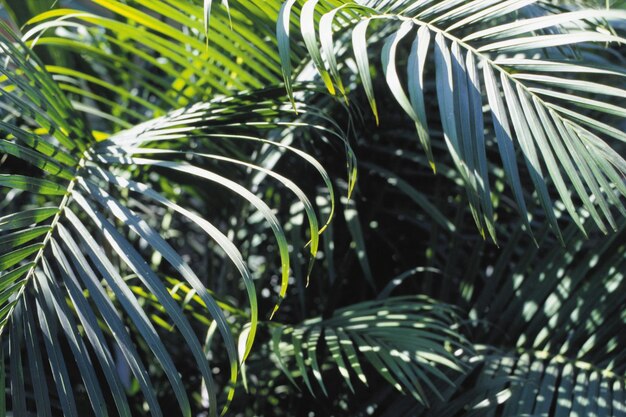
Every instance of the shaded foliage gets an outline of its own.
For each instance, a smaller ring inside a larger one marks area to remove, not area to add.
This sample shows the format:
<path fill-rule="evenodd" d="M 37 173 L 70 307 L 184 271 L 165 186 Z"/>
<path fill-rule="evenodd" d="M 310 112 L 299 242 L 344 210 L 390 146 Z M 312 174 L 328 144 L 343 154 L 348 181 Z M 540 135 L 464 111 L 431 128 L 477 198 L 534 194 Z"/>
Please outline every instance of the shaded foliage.
<path fill-rule="evenodd" d="M 624 10 L 620 2 L 474 1 L 343 0 L 253 1 L 98 0 L 47 4 L 5 0 L 6 14 L 16 22 L 0 29 L 0 194 L 0 415 L 53 416 L 270 415 L 420 416 L 623 415 L 626 390 L 624 184 Z"/>

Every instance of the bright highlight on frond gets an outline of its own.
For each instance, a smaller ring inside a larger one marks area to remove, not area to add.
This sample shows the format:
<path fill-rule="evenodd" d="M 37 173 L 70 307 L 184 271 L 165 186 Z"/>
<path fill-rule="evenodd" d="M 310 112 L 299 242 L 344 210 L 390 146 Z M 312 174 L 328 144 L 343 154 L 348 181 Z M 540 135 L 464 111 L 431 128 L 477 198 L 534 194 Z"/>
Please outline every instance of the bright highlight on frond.
<path fill-rule="evenodd" d="M 98 0 L 78 3 L 69 1 L 3 0 L 0 27 L 0 416 L 94 417 L 258 415 L 327 414 L 440 417 L 533 415 L 622 416 L 626 413 L 626 239 L 626 139 L 625 2 L 514 0 Z M 604 7 L 585 11 L 583 3 Z"/>
<path fill-rule="evenodd" d="M 502 166 L 526 228 L 532 234 L 531 219 L 523 191 L 525 179 L 518 166 L 518 152 L 523 157 L 528 178 L 534 186 L 536 197 L 554 233 L 562 239 L 549 189 L 553 185 L 568 213 L 585 233 L 579 208 L 589 213 L 600 231 L 615 230 L 616 223 L 611 206 L 626 214 L 622 197 L 626 195 L 626 188 L 620 178 L 626 174 L 626 160 L 606 144 L 604 136 L 624 141 L 625 137 L 622 132 L 577 112 L 573 108 L 582 107 L 624 118 L 626 113 L 619 107 L 586 98 L 585 93 L 605 94 L 616 88 L 599 82 L 581 81 L 569 76 L 575 72 L 599 73 L 624 78 L 626 72 L 599 64 L 584 68 L 570 48 L 583 47 L 593 42 L 601 44 L 626 43 L 626 38 L 596 30 L 593 22 L 602 19 L 625 19 L 626 13 L 618 10 L 594 10 L 526 18 L 517 18 L 532 1 L 417 2 L 413 1 L 382 2 L 378 1 L 339 2 L 334 6 L 321 5 L 315 0 L 307 0 L 300 10 L 285 2 L 282 18 L 286 23 L 288 13 L 299 14 L 301 35 L 313 62 L 330 93 L 344 90 L 333 41 L 333 32 L 351 33 L 351 45 L 359 75 L 377 124 L 378 115 L 369 58 L 375 46 L 367 43 L 380 27 L 390 28 L 380 51 L 382 69 L 391 93 L 400 106 L 415 123 L 418 137 L 432 168 L 436 169 L 425 105 L 425 94 L 424 73 L 435 70 L 436 94 L 445 143 L 463 180 L 475 223 L 482 234 L 496 240 L 485 131 L 494 131 Z M 277 32 L 284 76 L 289 87 L 291 64 L 288 58 L 290 31 L 286 26 Z M 558 66 L 564 75 L 556 78 L 552 75 Z M 409 44 L 408 58 L 399 56 L 398 50 L 406 51 Z M 532 54 L 537 59 L 517 58 L 521 54 Z M 407 63 L 405 69 L 398 66 L 400 60 Z M 571 196 L 570 187 L 575 189 L 575 199 Z M 483 114 L 485 104 L 491 111 Z"/>
<path fill-rule="evenodd" d="M 464 366 L 454 352 L 460 350 L 468 354 L 472 349 L 465 338 L 455 330 L 458 318 L 453 308 L 424 297 L 392 297 L 376 302 L 367 302 L 340 309 L 327 319 L 316 318 L 308 320 L 297 326 L 276 326 L 272 328 L 272 348 L 281 369 L 293 383 L 295 374 L 294 367 L 288 365 L 285 361 L 295 362 L 295 368 L 311 393 L 315 395 L 316 390 L 311 382 L 310 372 L 325 395 L 329 395 L 324 382 L 323 363 L 319 358 L 323 343 L 327 347 L 333 364 L 349 388 L 354 391 L 351 375 L 355 374 L 362 384 L 368 384 L 368 379 L 359 359 L 360 355 L 387 381 L 398 390 L 410 394 L 418 401 L 428 406 L 430 397 L 434 395 L 443 399 L 439 386 L 440 382 L 454 386 L 450 376 L 440 371 L 433 373 L 431 368 L 434 364 L 458 373 L 464 372 Z"/>
<path fill-rule="evenodd" d="M 49 364 L 57 378 L 57 392 L 66 415 L 75 415 L 75 406 L 67 364 L 55 354 L 53 345 L 48 345 L 44 353 L 34 334 L 59 329 L 52 337 L 67 338 L 79 363 L 81 375 L 95 411 L 102 416 L 103 393 L 90 367 L 85 343 L 91 344 L 107 376 L 120 415 L 128 415 L 129 410 L 124 390 L 111 370 L 114 355 L 96 321 L 104 320 L 106 330 L 116 335 L 117 344 L 136 379 L 153 415 L 162 415 L 151 378 L 119 316 L 122 312 L 130 318 L 159 366 L 164 370 L 183 415 L 191 416 L 191 407 L 180 375 L 146 311 L 121 275 L 123 270 L 131 271 L 162 306 L 164 315 L 180 333 L 203 378 L 208 391 L 211 415 L 217 415 L 217 388 L 202 345 L 181 308 L 148 262 L 150 254 L 164 260 L 202 301 L 223 340 L 229 358 L 231 386 L 224 409 L 231 403 L 240 365 L 251 352 L 259 322 L 257 295 L 253 278 L 239 248 L 220 229 L 191 208 L 178 204 L 162 185 L 168 177 L 170 185 L 190 176 L 202 184 L 214 183 L 256 207 L 271 230 L 279 248 L 281 277 L 279 301 L 287 295 L 290 267 L 289 243 L 277 215 L 261 198 L 237 182 L 197 164 L 204 159 L 261 172 L 293 193 L 303 204 L 310 227 L 310 257 L 315 259 L 319 245 L 319 222 L 315 208 L 298 185 L 274 171 L 246 161 L 239 153 L 229 158 L 229 141 L 286 151 L 315 168 L 328 188 L 334 206 L 334 195 L 327 172 L 313 157 L 287 144 L 255 136 L 282 123 L 287 129 L 291 122 L 279 120 L 287 114 L 280 101 L 272 101 L 270 89 L 261 103 L 244 94 L 202 102 L 174 111 L 95 141 L 85 126 L 91 116 L 99 116 L 99 111 L 69 101 L 57 82 L 60 75 L 97 83 L 106 90 L 118 92 L 118 88 L 65 68 L 44 66 L 20 39 L 2 39 L 4 84 L 2 95 L 26 121 L 10 115 L 0 125 L 6 136 L 0 140 L 1 152 L 32 167 L 33 176 L 1 174 L 0 183 L 33 198 L 15 199 L 14 213 L 0 216 L 0 232 L 4 251 L 0 258 L 3 303 L 0 312 L 0 330 L 8 336 L 12 352 L 26 345 L 29 358 L 10 355 L 11 378 L 19 378 L 15 371 L 30 361 L 34 378 L 41 380 L 37 410 L 45 415 L 52 406 L 42 393 L 48 390 L 38 358 L 48 355 L 57 359 Z M 199 275 L 153 224 L 154 216 L 164 208 L 203 231 L 234 266 L 243 281 L 249 304 L 249 321 L 243 351 L 238 355 L 229 321 Z M 11 390 L 16 415 L 26 415 L 25 380 L 12 379 Z M 64 298 L 69 297 L 86 334 L 78 335 Z M 148 101 L 120 92 L 122 98 L 133 99 L 136 105 L 160 114 L 160 108 Z M 245 108 L 260 116 L 242 121 L 238 108 Z M 89 90 L 69 90 L 70 84 L 61 84 L 68 91 L 95 98 Z M 40 326 L 30 319 L 36 314 L 48 315 Z M 86 289 L 94 303 L 79 299 Z M 112 304 L 106 293 L 113 293 L 121 306 Z M 118 4 L 116 10 L 130 14 L 127 6 Z M 45 206 L 34 208 L 34 201 L 46 201 Z M 314 117 L 303 107 L 302 118 Z M 193 151 L 202 147 L 217 153 Z M 343 141 L 342 133 L 328 131 Z M 26 325 L 31 339 L 23 338 Z"/>

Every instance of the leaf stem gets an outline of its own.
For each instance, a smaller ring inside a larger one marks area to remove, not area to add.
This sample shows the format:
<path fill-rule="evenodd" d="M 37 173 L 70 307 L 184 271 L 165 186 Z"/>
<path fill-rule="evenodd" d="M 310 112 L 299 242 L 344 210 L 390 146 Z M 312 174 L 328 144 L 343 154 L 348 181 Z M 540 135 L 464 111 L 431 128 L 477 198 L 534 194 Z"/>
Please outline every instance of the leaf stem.
<path fill-rule="evenodd" d="M 83 155 L 77 165 L 76 175 L 74 177 L 69 183 L 65 193 L 58 207 L 58 210 L 51 222 L 50 227 L 43 240 L 41 248 L 39 249 L 30 269 L 29 270 L 24 280 L 24 283 L 16 294 L 14 301 L 15 301 L 6 315 L 6 317 L 10 317 L 13 311 L 19 302 L 19 300 L 23 295 L 26 289 L 28 281 L 31 280 L 39 262 L 40 262 L 56 228 L 56 226 L 60 220 L 62 214 L 67 206 L 71 203 L 73 190 L 77 179 L 85 165 L 91 150 L 91 148 L 83 152 Z M 0 336 L 2 336 L 4 330 L 7 326 L 5 325 L 0 328 Z"/>

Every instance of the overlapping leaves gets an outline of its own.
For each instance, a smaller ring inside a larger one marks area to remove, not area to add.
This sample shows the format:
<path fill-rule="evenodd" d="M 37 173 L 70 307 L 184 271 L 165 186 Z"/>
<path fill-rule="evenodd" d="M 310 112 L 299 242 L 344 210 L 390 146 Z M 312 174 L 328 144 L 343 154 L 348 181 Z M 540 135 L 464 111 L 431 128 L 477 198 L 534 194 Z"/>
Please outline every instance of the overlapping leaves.
<path fill-rule="evenodd" d="M 317 220 L 313 204 L 292 180 L 271 169 L 284 152 L 311 166 L 329 191 L 331 181 L 317 160 L 294 147 L 295 124 L 283 122 L 287 100 L 271 88 L 237 96 L 232 91 L 276 83 L 282 66 L 288 91 L 299 116 L 325 118 L 318 109 L 299 103 L 290 79 L 305 67 L 291 68 L 291 61 L 306 49 L 330 93 L 348 97 L 353 83 L 345 77 L 349 67 L 359 76 L 375 118 L 380 118 L 370 66 L 379 60 L 393 97 L 416 124 L 417 135 L 431 168 L 464 185 L 479 230 L 495 238 L 494 165 L 487 162 L 493 136 L 526 229 L 530 230 L 530 198 L 536 198 L 553 230 L 572 252 L 555 247 L 545 258 L 518 244 L 523 232 L 500 229 L 512 238 L 495 263 L 474 277 L 481 265 L 478 259 L 459 272 L 463 304 L 470 305 L 470 316 L 487 327 L 484 343 L 512 348 L 511 352 L 486 357 L 477 388 L 462 398 L 454 398 L 467 373 L 451 381 L 458 358 L 444 341 L 464 342 L 447 328 L 453 323 L 446 306 L 398 298 L 346 307 L 327 319 L 276 329 L 275 352 L 295 357 L 286 374 L 301 376 L 311 391 L 325 390 L 323 381 L 330 364 L 351 387 L 354 375 L 365 381 L 368 363 L 390 382 L 424 403 L 432 392 L 444 398 L 429 411 L 411 401 L 409 413 L 454 414 L 464 409 L 479 416 L 498 408 L 498 416 L 546 412 L 545 392 L 557 389 L 549 408 L 565 412 L 617 412 L 624 385 L 616 375 L 623 372 L 623 249 L 615 236 L 586 255 L 577 228 L 588 229 L 588 217 L 602 230 L 623 228 L 612 207 L 622 210 L 624 159 L 603 140 L 624 141 L 624 134 L 607 117 L 623 117 L 623 69 L 605 59 L 604 43 L 623 40 L 603 27 L 602 17 L 624 18 L 620 13 L 593 10 L 549 15 L 543 3 L 529 1 L 304 1 L 301 9 L 293 2 L 256 2 L 186 2 L 137 0 L 132 2 L 96 1 L 114 15 L 101 16 L 77 10 L 56 10 L 32 19 L 26 30 L 26 46 L 15 39 L 3 40 L 2 95 L 1 150 L 13 171 L 0 175 L 0 190 L 9 190 L 0 205 L 0 326 L 3 330 L 0 377 L 15 415 L 34 410 L 45 417 L 60 408 L 65 415 L 78 415 L 76 383 L 93 406 L 94 415 L 130 414 L 124 385 L 115 369 L 117 350 L 132 373 L 153 415 L 161 415 L 150 367 L 134 344 L 134 336 L 145 340 L 157 365 L 163 369 L 182 412 L 189 415 L 190 405 L 181 378 L 141 298 L 158 307 L 160 322 L 179 329 L 208 389 L 212 414 L 217 412 L 217 390 L 200 343 L 184 314 L 189 299 L 212 313 L 210 329 L 219 328 L 228 350 L 231 382 L 235 381 L 239 363 L 249 353 L 258 319 L 254 286 L 242 256 L 220 228 L 180 201 L 168 186 L 183 181 L 223 188 L 259 211 L 275 238 L 281 263 L 279 299 L 285 294 L 290 263 L 285 236 L 276 215 L 258 196 L 208 165 L 214 163 L 254 175 L 253 185 L 267 178 L 294 194 L 308 219 L 309 257 L 316 257 L 318 235 L 333 215 L 332 191 L 328 216 Z M 227 323 L 229 310 L 205 288 L 207 282 L 159 231 L 156 208 L 164 209 L 215 241 L 210 246 L 242 276 L 250 308 L 238 355 Z M 363 165 L 422 207 L 445 231 L 457 228 L 400 174 L 370 163 Z M 27 47 L 37 45 L 65 49 L 81 59 L 81 69 L 42 65 Z M 361 233 L 356 205 L 350 202 L 346 214 L 353 237 Z M 174 278 L 158 275 L 148 266 L 152 255 L 164 261 Z M 432 155 L 445 146 L 458 173 L 454 174 Z M 298 23 L 305 45 L 290 45 L 289 29 Z M 263 164 L 249 157 L 259 149 L 274 162 Z M 349 152 L 349 193 L 354 185 L 354 156 Z M 584 392 L 598 400 L 584 404 L 570 401 Z M 183 300 L 165 280 L 187 289 Z M 443 145 L 432 140 L 440 124 L 443 128 Z M 122 319 L 129 318 L 137 328 L 131 336 Z M 574 227 L 558 216 L 565 210 L 573 217 Z M 439 105 L 439 118 L 431 116 L 430 101 Z M 387 154 L 408 157 L 409 153 L 386 148 Z M 278 21 L 278 39 L 270 36 L 273 21 Z M 61 355 L 60 345 L 72 351 L 74 358 Z M 455 258 L 436 254 L 453 267 Z M 429 309 L 413 311 L 418 303 L 427 303 Z M 359 255 L 361 266 L 369 271 L 366 257 Z M 554 189 L 561 201 L 551 208 Z M 483 242 L 464 254 L 478 254 Z M 518 378 L 522 391 L 509 389 Z M 344 139 L 326 130 L 329 140 Z M 435 236 L 432 251 L 442 249 Z M 122 273 L 132 273 L 132 285 Z M 1 397 L 0 415 L 7 405 Z M 526 167 L 517 166 L 520 154 Z"/>
<path fill-rule="evenodd" d="M 405 297 L 390 297 L 383 300 L 360 303 L 336 310 L 331 318 L 326 319 L 318 318 L 308 320 L 296 326 L 278 326 L 272 330 L 272 349 L 283 372 L 293 381 L 293 374 L 298 374 L 314 396 L 315 391 L 310 372 L 324 394 L 328 395 L 324 380 L 324 357 L 329 357 L 347 385 L 354 392 L 352 375 L 356 375 L 361 383 L 368 384 L 368 378 L 360 361 L 366 361 L 389 383 L 400 391 L 408 393 L 420 403 L 428 405 L 433 395 L 441 397 L 438 384 L 442 382 L 454 386 L 448 371 L 458 375 L 465 369 L 459 359 L 458 352 L 467 353 L 472 349 L 456 328 L 458 318 L 453 308 L 424 297 L 409 296 Z M 327 355 L 320 354 L 327 350 Z"/>
<path fill-rule="evenodd" d="M 526 228 L 530 231 L 530 216 L 523 190 L 526 178 L 531 181 L 548 222 L 558 236 L 560 231 L 550 192 L 554 188 L 569 214 L 583 230 L 579 208 L 590 214 L 601 231 L 617 228 L 612 206 L 626 213 L 621 199 L 626 193 L 622 179 L 626 166 L 624 159 L 605 142 L 604 137 L 624 141 L 624 134 L 601 119 L 587 116 L 575 108 L 592 109 L 602 115 L 624 117 L 623 106 L 610 104 L 614 97 L 624 98 L 623 78 L 626 74 L 621 68 L 610 64 L 590 43 L 624 43 L 624 39 L 602 28 L 603 18 L 625 19 L 623 12 L 612 10 L 577 11 L 554 14 L 540 3 L 532 1 L 360 1 L 321 2 L 310 0 L 299 9 L 292 0 L 284 3 L 277 28 L 284 77 L 289 90 L 292 63 L 288 57 L 290 44 L 289 17 L 299 16 L 302 39 L 322 79 L 331 93 L 346 94 L 339 56 L 346 60 L 345 48 L 352 49 L 356 69 L 374 114 L 378 118 L 369 58 L 379 51 L 383 71 L 392 96 L 415 123 L 419 139 L 434 170 L 431 141 L 425 101 L 430 92 L 426 87 L 427 76 L 436 79 L 436 96 L 445 143 L 464 182 L 475 222 L 483 234 L 488 233 L 495 240 L 494 216 L 486 153 L 486 131 L 495 135 L 501 162 Z M 615 81 L 611 86 L 590 78 L 597 74 Z M 594 60 L 579 58 L 587 52 L 595 54 Z M 518 166 L 519 155 L 524 160 L 525 170 Z M 398 66 L 401 56 L 406 68 Z M 482 112 L 486 103 L 490 114 Z M 534 17 L 518 19 L 520 14 Z"/>
<path fill-rule="evenodd" d="M 558 243 L 546 226 L 538 236 L 539 247 L 517 225 L 501 226 L 500 233 L 509 237 L 495 258 L 472 237 L 450 241 L 439 248 L 433 264 L 434 274 L 442 284 L 438 287 L 418 273 L 421 268 L 415 268 L 393 280 L 400 286 L 412 285 L 414 291 L 429 292 L 465 308 L 469 321 L 470 339 L 478 344 L 479 356 L 465 358 L 474 368 L 455 380 L 455 386 L 440 390 L 444 399 L 427 408 L 405 398 L 375 397 L 363 407 L 375 404 L 382 416 L 409 415 L 427 416 L 478 415 L 505 416 L 530 415 L 598 415 L 617 416 L 623 414 L 624 371 L 626 364 L 623 329 L 626 324 L 626 298 L 624 291 L 624 220 L 619 220 L 617 232 L 606 237 L 595 234 L 589 238 L 581 235 L 576 224 L 572 222 L 562 229 L 565 248 Z M 448 266 L 451 253 L 462 254 L 453 266 Z"/>
<path fill-rule="evenodd" d="M 473 401 L 478 413 L 507 416 L 520 415 L 597 415 L 618 416 L 624 413 L 625 366 L 624 339 L 621 330 L 626 324 L 623 268 L 625 247 L 621 239 L 625 226 L 623 220 L 618 225 L 618 231 L 598 245 L 589 245 L 573 223 L 563 230 L 568 250 L 555 245 L 550 251 L 528 250 L 524 253 L 514 249 L 520 246 L 520 236 L 514 235 L 485 285 L 477 289 L 471 300 L 471 316 L 478 318 L 474 338 L 499 349 L 488 348 L 482 353 L 479 377 L 465 394 L 462 389 L 450 406 L 471 403 L 481 388 L 487 390 L 480 401 Z M 439 411 L 444 415 L 445 406 Z"/>
<path fill-rule="evenodd" d="M 204 8 L 192 1 L 174 1 L 168 0 L 123 2 L 98 0 L 93 3 L 101 8 L 97 13 L 71 9 L 54 9 L 31 18 L 23 37 L 29 46 L 51 47 L 58 51 L 79 54 L 86 64 L 83 68 L 52 66 L 48 68 L 62 89 L 79 101 L 93 100 L 94 106 L 81 106 L 79 110 L 101 116 L 118 128 L 127 128 L 150 117 L 162 116 L 165 109 L 177 108 L 211 98 L 218 94 L 228 95 L 232 92 L 263 87 L 275 84 L 280 80 L 280 66 L 272 41 L 268 42 L 268 21 L 272 21 L 277 13 L 276 7 L 270 2 L 239 2 L 232 9 L 207 3 Z M 211 9 L 216 16 L 210 21 L 211 31 L 209 36 L 207 11 Z M 228 18 L 237 29 L 229 29 Z"/>
<path fill-rule="evenodd" d="M 225 406 L 232 399 L 240 361 L 244 360 L 252 348 L 259 316 L 254 282 L 239 250 L 224 233 L 192 209 L 181 206 L 159 184 L 173 172 L 198 182 L 214 183 L 250 203 L 261 214 L 272 231 L 279 248 L 281 276 L 280 299 L 286 295 L 290 263 L 286 238 L 277 216 L 264 201 L 237 182 L 203 167 L 199 160 L 213 160 L 259 172 L 282 184 L 303 203 L 310 226 L 310 251 L 312 259 L 316 256 L 320 227 L 314 207 L 296 184 L 275 172 L 255 165 L 239 153 L 230 158 L 227 142 L 238 141 L 292 154 L 317 170 L 323 183 L 330 184 L 326 172 L 315 159 L 287 144 L 275 143 L 253 133 L 280 126 L 281 103 L 234 97 L 199 103 L 110 136 L 106 141 L 97 141 L 88 126 L 94 119 L 84 119 L 33 52 L 16 37 L 1 39 L 3 53 L 2 80 L 3 117 L 0 147 L 11 168 L 0 180 L 5 199 L 0 224 L 2 251 L 0 255 L 0 312 L 3 354 L 8 352 L 8 369 L 2 369 L 3 382 L 8 375 L 7 391 L 14 415 L 27 415 L 30 410 L 46 417 L 59 407 L 65 416 L 77 416 L 75 372 L 70 371 L 75 365 L 95 416 L 132 415 L 123 383 L 116 371 L 116 351 L 120 352 L 139 386 L 152 415 L 163 415 L 147 365 L 132 339 L 140 336 L 151 350 L 152 359 L 165 373 L 182 414 L 191 416 L 191 406 L 179 371 L 150 319 L 123 276 L 129 272 L 136 276 L 144 290 L 158 299 L 166 319 L 175 326 L 207 387 L 211 416 L 218 411 L 218 391 L 203 346 L 177 300 L 171 295 L 162 278 L 146 261 L 156 252 L 202 301 L 223 340 L 230 366 L 230 383 Z M 242 352 L 238 355 L 226 316 L 207 288 L 207 284 L 155 227 L 154 214 L 163 206 L 208 235 L 243 279 L 250 307 L 249 324 Z M 241 122 L 241 108 L 260 115 Z M 195 137 L 195 148 L 215 151 L 215 154 L 188 151 Z M 131 319 L 136 331 L 131 335 L 122 318 Z M 59 346 L 68 345 L 74 358 L 65 357 Z M 165 141 L 170 145 L 166 150 L 157 146 Z M 103 372 L 104 380 L 97 378 L 97 368 Z M 7 404 L 3 393 L 2 415 Z M 54 387 L 48 383 L 53 375 Z"/>

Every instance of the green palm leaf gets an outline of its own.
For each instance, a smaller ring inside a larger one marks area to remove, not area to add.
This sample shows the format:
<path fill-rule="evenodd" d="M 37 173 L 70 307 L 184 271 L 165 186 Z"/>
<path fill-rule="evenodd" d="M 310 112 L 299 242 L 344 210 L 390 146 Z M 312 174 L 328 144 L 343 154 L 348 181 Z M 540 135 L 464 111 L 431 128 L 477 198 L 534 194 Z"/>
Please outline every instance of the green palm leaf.
<path fill-rule="evenodd" d="M 621 331 L 626 319 L 623 313 L 626 300 L 623 294 L 624 279 L 620 266 L 623 262 L 624 245 L 619 238 L 625 228 L 622 220 L 618 233 L 597 247 L 587 246 L 573 224 L 563 231 L 569 251 L 557 247 L 545 253 L 533 252 L 513 263 L 510 271 L 503 270 L 491 277 L 494 281 L 476 294 L 471 315 L 482 318 L 489 329 L 485 341 L 492 346 L 512 345 L 509 351 L 487 347 L 482 354 L 481 379 L 473 389 L 451 401 L 457 408 L 469 403 L 476 409 L 475 414 L 486 413 L 503 416 L 524 415 L 568 415 L 572 414 L 617 416 L 623 413 L 624 370 L 625 366 Z M 518 276 L 523 269 L 529 277 L 514 287 L 500 286 L 511 273 Z M 482 388 L 488 391 L 480 401 L 474 401 Z M 498 393 L 508 391 L 509 398 L 497 400 Z M 439 415 L 446 415 L 441 407 Z M 455 412 L 450 404 L 449 413 Z M 511 244 L 519 245 L 515 239 Z"/>
<path fill-rule="evenodd" d="M 573 78 L 568 75 L 554 76 L 554 70 L 601 72 L 623 77 L 624 71 L 609 69 L 601 65 L 584 68 L 585 63 L 570 57 L 563 47 L 568 47 L 576 54 L 586 51 L 590 42 L 624 43 L 624 38 L 596 30 L 593 22 L 604 18 L 622 19 L 626 16 L 619 10 L 578 11 L 516 20 L 517 12 L 524 12 L 532 1 L 446 1 L 442 2 L 382 1 L 340 2 L 333 8 L 319 8 L 320 18 L 312 22 L 312 9 L 318 6 L 316 1 L 305 1 L 301 12 L 296 8 L 285 9 L 284 13 L 300 14 L 309 23 L 300 30 L 310 52 L 314 46 L 313 25 L 322 39 L 329 39 L 335 27 L 343 33 L 352 33 L 352 46 L 360 77 L 374 114 L 378 118 L 367 55 L 379 48 L 387 83 L 392 93 L 404 111 L 415 121 L 419 138 L 432 164 L 431 140 L 428 136 L 428 122 L 422 109 L 424 63 L 434 37 L 434 66 L 437 82 L 436 89 L 445 141 L 465 184 L 474 219 L 482 234 L 487 231 L 495 241 L 494 213 L 491 204 L 489 178 L 486 168 L 483 133 L 491 127 L 482 121 L 482 105 L 488 104 L 502 164 L 526 228 L 530 232 L 529 212 L 523 193 L 524 176 L 530 177 L 553 232 L 560 234 L 550 195 L 551 181 L 568 212 L 582 228 L 577 203 L 571 199 L 565 180 L 575 187 L 577 198 L 601 231 L 616 228 L 609 206 L 614 206 L 623 212 L 623 203 L 616 195 L 624 192 L 610 186 L 609 182 L 624 174 L 624 159 L 616 154 L 610 158 L 597 148 L 585 146 L 591 141 L 606 149 L 610 149 L 601 136 L 606 135 L 623 140 L 620 131 L 556 104 L 560 100 L 623 118 L 620 107 L 580 95 L 580 90 L 596 94 L 610 93 L 614 87 L 599 82 Z M 329 71 L 336 86 L 342 85 L 339 67 L 329 41 L 320 47 L 326 59 L 324 67 L 316 52 L 310 53 L 323 80 L 327 80 Z M 399 76 L 397 51 L 404 37 L 416 38 L 408 56 L 408 83 L 404 83 Z M 395 29 L 387 37 L 381 49 L 375 38 L 367 45 L 366 28 L 381 22 Z M 538 58 L 513 58 L 510 54 L 533 52 Z M 335 40 L 335 50 L 349 45 L 345 36 Z M 524 159 L 528 173 L 519 172 L 518 161 L 520 156 Z M 286 29 L 278 37 L 286 39 L 290 36 Z M 289 60 L 282 59 L 283 68 L 289 68 Z M 543 84 L 541 89 L 532 86 L 535 82 Z M 281 53 L 286 56 L 284 40 Z M 405 89 L 409 90 L 411 100 L 406 96 Z"/>
<path fill-rule="evenodd" d="M 620 2 L 606 2 L 589 11 L 573 4 L 531 0 L 308 0 L 296 1 L 104 0 L 38 5 L 39 16 L 27 15 L 33 3 L 5 0 L 9 16 L 20 20 L 22 35 L 0 26 L 0 406 L 0 415 L 81 416 L 190 415 L 222 412 L 287 415 L 340 407 L 358 415 L 413 416 L 623 415 L 625 411 L 624 291 L 626 163 L 623 157 L 624 77 L 622 50 L 625 15 Z M 340 199 L 342 215 L 333 226 L 336 187 L 348 195 Z M 374 118 L 361 117 L 361 105 L 370 108 Z M 283 324 L 271 321 L 279 306 Z M 359 162 L 352 148 L 352 136 L 359 145 Z M 333 179 L 347 168 L 347 181 Z M 234 402 L 235 390 L 246 389 Z"/>
<path fill-rule="evenodd" d="M 310 319 L 296 326 L 276 326 L 272 328 L 273 340 L 272 348 L 283 371 L 292 381 L 296 374 L 303 379 L 311 393 L 316 395 L 308 373 L 311 372 L 325 395 L 329 395 L 324 384 L 324 363 L 329 362 L 338 370 L 346 384 L 354 391 L 351 375 L 355 374 L 361 382 L 367 384 L 367 376 L 362 367 L 362 361 L 369 363 L 385 380 L 402 392 L 406 392 L 421 403 L 428 404 L 431 394 L 441 397 L 439 383 L 443 382 L 453 385 L 446 372 L 450 370 L 457 373 L 464 372 L 464 366 L 457 357 L 458 351 L 469 352 L 471 348 L 466 341 L 454 328 L 457 317 L 454 309 L 427 298 L 412 297 L 391 297 L 384 300 L 360 303 L 336 310 L 332 317 L 326 319 L 318 318 Z M 289 368 L 285 360 L 293 357 L 297 371 Z M 323 344 L 328 348 L 328 360 L 322 359 Z"/>
<path fill-rule="evenodd" d="M 159 182 L 168 177 L 159 168 L 196 176 L 202 181 L 213 181 L 257 207 L 269 224 L 280 248 L 282 279 L 279 300 L 286 295 L 290 264 L 289 251 L 281 223 L 268 205 L 245 187 L 217 173 L 185 161 L 188 157 L 212 158 L 257 169 L 283 183 L 304 202 L 310 225 L 312 260 L 317 253 L 319 228 L 315 209 L 295 183 L 269 170 L 227 156 L 147 149 L 162 142 L 187 143 L 195 136 L 201 140 L 230 130 L 239 134 L 230 136 L 254 143 L 273 143 L 250 134 L 278 122 L 281 114 L 287 114 L 278 101 L 268 106 L 241 97 L 234 100 L 219 99 L 178 110 L 97 141 L 86 125 L 97 112 L 70 102 L 55 80 L 55 75 L 91 78 L 59 67 L 47 67 L 51 74 L 24 43 L 15 37 L 2 39 L 4 79 L 1 96 L 22 119 L 9 114 L 2 122 L 2 151 L 15 160 L 29 165 L 29 175 L 2 174 L 0 186 L 21 192 L 4 207 L 14 211 L 0 217 L 4 253 L 0 255 L 0 332 L 7 337 L 2 349 L 9 349 L 9 395 L 15 415 L 25 415 L 33 406 L 41 415 L 50 415 L 51 405 L 45 374 L 53 372 L 59 403 L 65 415 L 78 415 L 69 363 L 58 348 L 60 339 L 68 341 L 95 416 L 110 415 L 102 392 L 111 392 L 119 415 L 131 415 L 120 377 L 114 372 L 115 362 L 110 342 L 120 350 L 153 415 L 163 415 L 150 374 L 119 314 L 129 317 L 167 377 L 183 415 L 191 415 L 191 406 L 178 370 L 147 313 L 121 274 L 130 270 L 162 306 L 165 319 L 175 324 L 207 387 L 211 415 L 217 415 L 217 388 L 203 347 L 180 305 L 146 261 L 146 254 L 156 253 L 168 263 L 201 300 L 222 338 L 229 358 L 230 382 L 225 408 L 232 399 L 240 363 L 251 351 L 258 323 L 258 307 L 254 282 L 239 250 L 222 231 L 191 209 L 184 208 L 158 190 Z M 239 358 L 225 313 L 190 265 L 133 206 L 143 200 L 168 208 L 201 228 L 232 261 L 243 280 L 250 305 L 249 327 L 244 336 L 244 347 Z M 286 148 L 314 166 L 326 183 L 328 176 L 320 164 L 300 150 Z M 238 108 L 250 109 L 256 105 L 260 119 L 242 122 Z M 95 362 L 103 369 L 108 389 L 93 375 Z M 111 85 L 99 84 L 123 100 L 132 98 Z M 134 105 L 149 109 L 150 105 L 133 98 Z M 34 405 L 25 399 L 31 389 L 36 400 Z M 86 119 L 78 113 L 83 108 L 91 115 Z M 142 152 L 154 155 L 148 159 L 136 156 Z M 120 305 L 113 304 L 108 293 L 114 294 Z M 25 375 L 22 369 L 27 362 L 31 373 Z M 218 142 L 214 149 L 226 152 Z M 156 114 L 161 113 L 161 107 L 153 107 Z M 42 357 L 51 358 L 45 366 Z M 120 4 L 120 10 L 132 12 Z M 138 181 L 128 179 L 139 174 Z"/>

